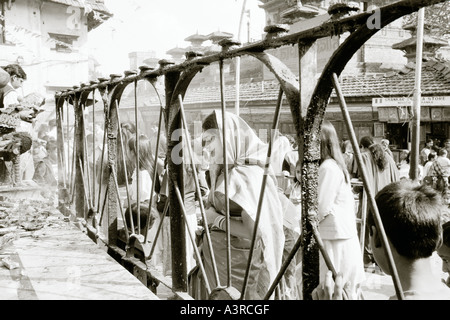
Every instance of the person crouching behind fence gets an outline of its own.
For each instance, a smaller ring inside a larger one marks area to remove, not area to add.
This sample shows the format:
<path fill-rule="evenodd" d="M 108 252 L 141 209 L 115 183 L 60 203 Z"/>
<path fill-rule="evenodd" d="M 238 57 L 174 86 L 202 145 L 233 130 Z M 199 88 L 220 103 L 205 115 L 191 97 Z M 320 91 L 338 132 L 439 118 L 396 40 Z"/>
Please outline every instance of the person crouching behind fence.
<path fill-rule="evenodd" d="M 152 179 L 154 167 L 154 155 L 153 155 L 149 138 L 145 135 L 141 134 L 138 141 L 139 145 L 139 166 L 137 170 L 135 168 L 131 176 L 131 185 L 129 189 L 132 213 L 133 213 L 134 233 L 142 234 L 145 230 L 148 218 L 150 215 L 150 221 L 147 238 L 149 242 L 153 242 L 155 238 L 157 225 L 160 218 L 156 205 L 156 193 L 153 196 L 151 205 L 149 202 L 152 189 Z M 129 138 L 128 145 L 130 152 L 130 156 L 135 163 L 137 155 L 136 136 L 134 135 Z M 156 246 L 152 261 L 158 265 L 161 246 Z M 128 211 L 126 216 L 127 222 L 127 226 L 131 228 L 131 221 L 129 217 L 129 210 Z M 139 206 L 144 208 L 144 210 L 137 210 L 137 202 L 139 198 Z M 138 228 L 138 212 L 140 212 L 140 231 Z M 129 208 L 129 206 L 126 202 L 125 207 Z M 147 210 L 150 206 L 151 210 Z"/>

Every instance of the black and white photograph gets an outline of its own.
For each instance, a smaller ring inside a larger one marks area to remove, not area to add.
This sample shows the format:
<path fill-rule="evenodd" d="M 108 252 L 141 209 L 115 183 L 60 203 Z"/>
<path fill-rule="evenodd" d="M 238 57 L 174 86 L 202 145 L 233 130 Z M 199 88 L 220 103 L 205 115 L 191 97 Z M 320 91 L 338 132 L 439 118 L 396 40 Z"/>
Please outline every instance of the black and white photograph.
<path fill-rule="evenodd" d="M 450 0 L 0 0 L 0 301 L 59 300 L 151 301 L 147 309 L 164 310 L 170 318 L 279 318 L 281 312 L 298 312 L 303 303 L 332 300 L 450 300 Z M 107 305 L 95 309 L 101 314 L 137 307 Z"/>

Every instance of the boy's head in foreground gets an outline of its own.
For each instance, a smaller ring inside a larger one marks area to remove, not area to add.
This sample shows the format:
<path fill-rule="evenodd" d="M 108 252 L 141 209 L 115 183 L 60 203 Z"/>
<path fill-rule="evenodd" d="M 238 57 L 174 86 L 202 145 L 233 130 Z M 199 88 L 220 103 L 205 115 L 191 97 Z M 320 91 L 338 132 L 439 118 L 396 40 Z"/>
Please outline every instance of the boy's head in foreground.
<path fill-rule="evenodd" d="M 415 183 L 408 180 L 401 181 L 392 183 L 383 188 L 375 197 L 376 202 L 386 235 L 391 245 L 393 256 L 397 256 L 403 259 L 412 261 L 424 258 L 429 258 L 436 249 L 439 248 L 442 242 L 442 232 L 441 219 L 443 207 L 441 201 L 441 196 L 432 188 L 428 186 Z M 370 239 L 374 257 L 377 263 L 382 269 L 386 273 L 390 274 L 389 266 L 383 246 L 381 234 L 376 227 L 374 214 L 371 211 L 368 216 L 368 220 Z"/>

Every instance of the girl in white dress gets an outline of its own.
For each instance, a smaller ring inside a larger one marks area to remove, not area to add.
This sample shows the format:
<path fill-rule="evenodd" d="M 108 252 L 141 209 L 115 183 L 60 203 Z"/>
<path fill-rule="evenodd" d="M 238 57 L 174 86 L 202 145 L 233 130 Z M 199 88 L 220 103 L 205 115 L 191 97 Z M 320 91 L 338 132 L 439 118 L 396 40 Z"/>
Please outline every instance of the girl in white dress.
<path fill-rule="evenodd" d="M 324 246 L 336 271 L 343 274 L 344 283 L 350 282 L 350 286 L 348 292 L 351 299 L 357 299 L 360 294 L 360 284 L 365 279 L 361 247 L 360 247 L 357 233 L 356 224 L 355 206 L 350 184 L 350 178 L 342 154 L 335 129 L 329 121 L 324 121 L 322 125 L 321 134 L 321 163 L 319 169 L 318 196 L 318 206 L 319 228 L 320 235 L 323 240 Z M 320 259 L 320 282 L 324 281 L 328 269 L 321 254 Z"/>

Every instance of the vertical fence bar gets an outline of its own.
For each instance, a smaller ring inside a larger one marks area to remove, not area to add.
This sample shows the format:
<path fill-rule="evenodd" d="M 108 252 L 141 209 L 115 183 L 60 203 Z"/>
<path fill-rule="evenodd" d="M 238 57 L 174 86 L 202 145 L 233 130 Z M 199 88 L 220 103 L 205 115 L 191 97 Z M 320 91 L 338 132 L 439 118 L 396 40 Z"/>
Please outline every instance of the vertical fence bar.
<path fill-rule="evenodd" d="M 100 92 L 102 96 L 103 105 L 104 109 L 104 129 L 102 149 L 100 164 L 100 169 L 99 178 L 96 180 L 99 182 L 98 201 L 98 207 L 100 210 L 101 196 L 103 182 L 104 164 L 104 158 L 105 152 L 107 148 L 107 137 L 109 117 L 109 110 L 107 100 L 107 92 L 106 88 L 100 90 Z M 105 196 L 104 203 L 105 203 L 107 195 L 105 191 Z M 101 215 L 103 215 L 103 210 L 102 208 Z M 101 220 L 100 218 L 99 224 L 101 225 Z"/>
<path fill-rule="evenodd" d="M 65 209 L 66 196 L 67 188 L 65 176 L 65 164 L 66 164 L 64 152 L 64 140 L 63 133 L 62 112 L 65 101 L 65 98 L 63 104 L 59 100 L 64 98 L 60 97 L 55 99 L 56 103 L 56 122 L 57 134 L 58 156 L 58 206 L 62 212 L 66 212 Z"/>
<path fill-rule="evenodd" d="M 222 132 L 223 137 L 222 145 L 223 143 L 224 176 L 225 198 L 226 236 L 227 246 L 227 286 L 231 288 L 232 283 L 231 274 L 231 245 L 230 238 L 231 240 L 230 229 L 230 215 L 229 210 L 228 187 L 228 168 L 226 148 L 227 142 L 225 129 L 226 127 L 226 107 L 224 94 L 224 90 L 225 82 L 223 70 L 223 62 L 222 58 L 219 62 L 220 76 L 220 95 L 221 99 L 222 119 Z"/>
<path fill-rule="evenodd" d="M 397 271 L 388 240 L 379 213 L 378 208 L 371 190 L 370 190 L 366 171 L 363 164 L 358 142 L 355 135 L 346 103 L 339 82 L 338 76 L 333 72 L 332 77 L 333 84 L 336 92 L 347 129 L 351 139 L 354 153 L 356 156 L 358 167 L 360 169 L 364 187 L 369 201 L 369 206 L 373 214 L 376 225 L 380 233 L 391 273 L 397 296 L 399 300 L 404 300 L 404 297 Z"/>
<path fill-rule="evenodd" d="M 91 192 L 90 173 L 89 162 L 89 158 L 88 154 L 89 152 L 87 144 L 87 138 L 85 120 L 84 114 L 85 108 L 85 104 L 81 105 L 82 113 L 83 131 L 83 137 L 84 157 L 84 166 L 86 170 L 86 174 L 83 178 L 83 183 L 84 185 L 86 180 L 87 182 L 88 198 L 87 200 L 89 208 L 92 208 L 93 206 L 91 199 L 91 195 L 90 190 Z"/>
<path fill-rule="evenodd" d="M 70 118 L 69 107 L 69 99 L 71 99 L 70 95 L 66 101 L 66 111 L 67 109 L 66 116 L 67 116 L 66 123 L 66 132 L 67 148 L 67 169 L 65 166 L 65 170 L 67 170 L 68 181 L 69 185 L 68 187 L 71 188 L 71 186 L 73 182 L 72 178 L 71 169 L 73 170 L 73 166 L 69 165 L 73 162 L 69 162 L 72 157 L 70 157 L 70 123 L 69 116 Z M 73 148 L 72 152 L 74 152 L 75 148 L 73 143 L 72 149 Z M 63 131 L 63 135 L 64 137 L 64 133 Z"/>
<path fill-rule="evenodd" d="M 137 216 L 138 236 L 141 232 L 140 213 L 140 164 L 139 166 L 140 160 L 140 152 L 139 141 L 140 139 L 138 117 L 137 91 L 137 79 L 134 82 L 134 100 L 135 112 L 136 140 L 136 144 L 135 148 L 136 154 L 136 167 L 135 171 L 136 175 L 136 194 Z"/>
<path fill-rule="evenodd" d="M 86 204 L 84 198 L 83 182 L 83 178 L 81 173 L 83 169 L 82 163 L 81 165 L 79 160 L 84 161 L 83 135 L 83 129 L 84 125 L 83 120 L 83 110 L 79 104 L 79 96 L 80 95 L 76 94 L 74 99 L 75 125 L 75 145 L 77 146 L 76 150 L 75 173 L 75 197 L 76 205 L 75 203 L 77 217 L 81 218 L 85 218 L 86 211 L 85 209 Z"/>
<path fill-rule="evenodd" d="M 108 114 L 109 118 L 107 130 L 108 130 L 107 136 L 108 140 L 108 164 L 110 168 L 110 173 L 108 179 L 108 184 L 106 197 L 108 197 L 107 204 L 107 217 L 108 225 L 107 229 L 108 237 L 108 245 L 116 245 L 118 237 L 117 231 L 118 229 L 118 220 L 117 216 L 118 210 L 118 199 L 119 201 L 118 193 L 116 189 L 117 177 L 113 175 L 114 168 L 116 164 L 117 154 L 117 141 L 118 127 L 117 117 L 115 112 L 111 112 L 111 108 L 115 108 L 115 103 L 109 103 L 109 110 Z"/>
<path fill-rule="evenodd" d="M 414 110 L 413 113 L 413 120 L 411 121 L 412 127 L 412 140 L 409 177 L 413 180 L 419 180 L 419 157 L 420 151 L 419 147 L 420 139 L 420 130 L 421 108 L 421 89 L 423 49 L 424 23 L 424 7 L 418 10 L 417 21 L 417 31 L 416 58 L 415 79 L 415 83 L 413 105 Z"/>
<path fill-rule="evenodd" d="M 170 201 L 169 209 L 172 264 L 172 290 L 187 292 L 187 273 L 186 246 L 185 223 L 180 211 L 182 210 L 177 197 L 173 181 L 176 181 L 182 195 L 184 195 L 183 163 L 178 161 L 178 156 L 182 159 L 183 149 L 174 158 L 173 152 L 180 143 L 183 143 L 182 134 L 176 139 L 178 131 L 181 127 L 180 113 L 178 111 L 178 103 L 175 94 L 175 89 L 180 77 L 180 72 L 168 72 L 165 76 L 166 106 L 165 112 L 167 121 L 166 125 L 168 130 L 166 130 L 167 138 L 167 150 L 166 155 L 169 178 L 169 192 L 168 201 Z"/>
<path fill-rule="evenodd" d="M 264 174 L 261 186 L 254 228 L 252 236 L 250 250 L 246 270 L 243 283 L 243 287 L 241 291 L 241 300 L 243 300 L 247 291 L 248 279 L 251 267 L 253 255 L 260 218 L 266 184 L 270 171 L 271 156 L 272 150 L 273 137 L 277 129 L 280 116 L 281 106 L 282 104 L 283 90 L 280 88 L 275 112 L 272 124 L 272 131 L 269 137 L 269 145 L 268 145 L 266 161 L 264 170 Z"/>
<path fill-rule="evenodd" d="M 211 253 L 212 265 L 215 278 L 218 288 L 220 285 L 220 279 L 218 274 L 217 265 L 214 257 L 214 253 L 211 240 L 210 235 L 209 229 L 202 198 L 200 187 L 194 159 L 190 137 L 187 127 L 187 122 L 186 118 L 182 99 L 181 95 L 179 96 L 180 110 L 185 130 L 185 136 L 187 141 L 186 144 L 189 154 L 194 177 L 195 186 L 196 188 L 196 192 L 198 196 L 200 209 L 203 221 L 204 221 L 205 234 L 207 239 L 207 244 L 209 249 Z"/>
<path fill-rule="evenodd" d="M 92 123 L 93 141 L 93 145 L 92 156 L 93 160 L 92 185 L 92 206 L 95 207 L 96 199 L 96 164 L 97 166 L 96 159 L 96 136 L 95 123 L 96 119 L 95 114 L 95 95 L 96 89 L 94 88 L 92 92 Z M 98 210 L 98 206 L 97 208 L 96 212 Z"/>

